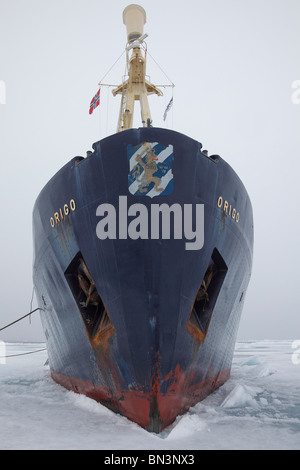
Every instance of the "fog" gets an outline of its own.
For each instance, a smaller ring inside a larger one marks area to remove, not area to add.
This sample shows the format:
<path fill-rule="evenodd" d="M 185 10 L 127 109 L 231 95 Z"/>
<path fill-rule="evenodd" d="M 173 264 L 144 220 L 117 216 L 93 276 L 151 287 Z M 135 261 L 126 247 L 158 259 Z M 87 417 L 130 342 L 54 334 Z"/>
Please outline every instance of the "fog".
<path fill-rule="evenodd" d="M 300 71 L 299 49 L 300 41 L 300 1 L 296 0 L 190 0 L 183 2 L 175 0 L 140 0 L 139 4 L 145 8 L 147 15 L 145 29 L 150 56 L 147 65 L 147 72 L 154 84 L 176 84 L 173 90 L 174 104 L 164 123 L 163 114 L 172 94 L 172 88 L 165 88 L 165 97 L 149 97 L 154 126 L 171 128 L 200 141 L 209 152 L 221 155 L 236 171 L 245 185 L 253 204 L 255 236 L 253 271 L 247 294 L 238 335 L 239 340 L 256 339 L 296 339 L 300 337 L 300 306 L 298 290 L 299 243 Z M 85 155 L 95 141 L 116 132 L 120 96 L 113 99 L 110 87 L 101 87 L 101 105 L 89 116 L 89 103 L 98 89 L 98 82 L 105 76 L 104 83 L 119 85 L 125 70 L 126 30 L 122 20 L 123 9 L 131 2 L 112 0 L 0 0 L 0 105 L 1 213 L 0 328 L 38 306 L 34 297 L 31 303 L 33 289 L 32 276 L 33 245 L 32 240 L 32 209 L 38 194 L 50 178 L 67 162 L 76 155 Z M 0 339 L 6 341 L 45 341 L 37 312 L 31 317 L 0 333 Z"/>

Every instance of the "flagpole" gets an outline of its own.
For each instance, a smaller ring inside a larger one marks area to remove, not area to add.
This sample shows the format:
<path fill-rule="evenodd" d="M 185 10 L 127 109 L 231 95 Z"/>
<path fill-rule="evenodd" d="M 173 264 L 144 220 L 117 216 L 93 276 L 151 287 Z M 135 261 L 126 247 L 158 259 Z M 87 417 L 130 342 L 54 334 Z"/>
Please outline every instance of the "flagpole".
<path fill-rule="evenodd" d="M 108 123 L 109 107 L 109 89 L 111 88 L 107 87 L 107 105 L 106 120 L 106 138 L 108 134 Z"/>
<path fill-rule="evenodd" d="M 172 130 L 174 130 L 174 106 L 172 106 Z M 172 104 L 174 101 L 174 86 L 172 89 Z"/>
<path fill-rule="evenodd" d="M 101 106 L 99 106 L 99 125 L 100 139 L 101 141 Z"/>

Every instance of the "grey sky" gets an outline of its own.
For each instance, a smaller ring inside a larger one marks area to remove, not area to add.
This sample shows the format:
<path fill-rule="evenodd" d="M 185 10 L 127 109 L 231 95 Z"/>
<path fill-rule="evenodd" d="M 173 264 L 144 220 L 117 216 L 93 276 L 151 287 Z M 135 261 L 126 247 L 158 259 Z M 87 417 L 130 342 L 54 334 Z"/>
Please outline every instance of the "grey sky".
<path fill-rule="evenodd" d="M 246 186 L 253 204 L 255 228 L 254 265 L 239 331 L 238 339 L 300 339 L 299 278 L 299 235 L 300 105 L 292 102 L 293 82 L 300 79 L 299 47 L 300 43 L 300 0 L 163 0 L 144 0 L 137 2 L 145 8 L 147 15 L 148 50 L 155 61 L 149 57 L 147 70 L 153 83 L 169 83 L 155 62 L 160 65 L 175 84 L 174 105 L 165 124 L 161 117 L 172 94 L 168 88 L 164 98 L 152 97 L 150 103 L 154 125 L 170 127 L 200 141 L 212 153 L 218 153 L 234 168 Z M 98 89 L 98 83 L 122 53 L 126 43 L 126 30 L 122 20 L 122 11 L 131 2 L 111 0 L 0 0 L 0 81 L 5 84 L 5 105 L 0 97 L 1 214 L 0 327 L 29 311 L 32 289 L 32 210 L 36 197 L 53 174 L 75 155 L 84 155 L 94 142 L 116 130 L 120 97 L 113 98 L 109 89 L 102 88 L 101 105 L 90 117 L 88 112 L 91 99 Z M 0 334 L 1 340 L 44 340 L 39 318 L 36 313 L 31 323 L 27 320 Z M 119 84 L 125 69 L 124 55 L 105 79 L 105 83 Z"/>

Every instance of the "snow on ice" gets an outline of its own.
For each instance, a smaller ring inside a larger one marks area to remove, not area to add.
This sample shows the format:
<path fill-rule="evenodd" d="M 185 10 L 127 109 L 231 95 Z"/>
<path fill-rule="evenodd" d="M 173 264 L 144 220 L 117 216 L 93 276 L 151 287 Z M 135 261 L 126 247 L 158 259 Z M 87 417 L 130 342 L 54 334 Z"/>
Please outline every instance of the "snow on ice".
<path fill-rule="evenodd" d="M 1 431 L 0 450 L 13 449 L 47 449 L 160 450 L 241 449 L 300 449 L 300 361 L 295 360 L 297 352 L 292 341 L 250 341 L 237 343 L 234 358 L 231 376 L 227 382 L 210 396 L 189 410 L 187 414 L 178 417 L 174 423 L 158 435 L 148 432 L 121 416 L 115 414 L 100 404 L 86 397 L 66 390 L 52 381 L 46 361 L 48 352 L 42 351 L 22 356 L 13 356 L 17 354 L 43 349 L 44 344 L 36 343 L 9 343 L 5 345 L 6 355 L 10 357 L 0 363 L 0 427 Z"/>

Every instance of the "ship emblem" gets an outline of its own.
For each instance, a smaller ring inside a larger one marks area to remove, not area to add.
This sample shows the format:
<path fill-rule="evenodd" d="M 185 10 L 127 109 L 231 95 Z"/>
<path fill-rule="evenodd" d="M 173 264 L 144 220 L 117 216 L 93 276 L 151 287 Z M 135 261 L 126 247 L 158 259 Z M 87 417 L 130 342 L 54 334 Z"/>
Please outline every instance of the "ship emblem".
<path fill-rule="evenodd" d="M 135 146 L 130 143 L 127 147 L 127 154 L 129 162 L 128 189 L 131 194 L 141 196 L 148 196 L 152 198 L 156 196 L 165 195 L 170 195 L 173 191 L 173 175 L 172 171 L 173 155 L 173 145 L 164 146 L 156 142 L 145 142 Z"/>

